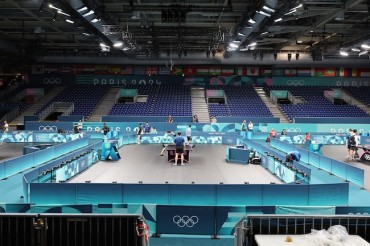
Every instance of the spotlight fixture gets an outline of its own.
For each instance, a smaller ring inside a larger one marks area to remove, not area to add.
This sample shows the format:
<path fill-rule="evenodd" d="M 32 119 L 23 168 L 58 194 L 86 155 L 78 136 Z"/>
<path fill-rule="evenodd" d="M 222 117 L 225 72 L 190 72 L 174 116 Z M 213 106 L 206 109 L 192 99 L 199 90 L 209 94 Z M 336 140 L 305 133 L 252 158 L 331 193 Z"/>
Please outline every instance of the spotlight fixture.
<path fill-rule="evenodd" d="M 257 11 L 255 12 L 265 16 L 269 17 L 272 15 L 270 14 L 265 12 L 261 10 L 262 11 Z"/>
<path fill-rule="evenodd" d="M 77 12 L 82 12 L 88 9 L 87 8 L 85 5 L 84 7 L 82 7 L 78 9 L 77 8 Z"/>
<path fill-rule="evenodd" d="M 370 49 L 370 45 L 366 44 L 362 44 L 361 47 L 361 48 L 366 49 Z"/>
<path fill-rule="evenodd" d="M 73 20 L 67 19 L 66 18 L 66 22 L 73 24 L 75 22 Z"/>
<path fill-rule="evenodd" d="M 238 48 L 239 47 L 238 44 L 237 44 L 233 42 L 232 42 L 228 44 L 230 45 L 229 46 L 232 48 Z"/>
<path fill-rule="evenodd" d="M 357 48 L 351 48 L 351 51 L 356 52 L 360 52 L 361 50 Z"/>
<path fill-rule="evenodd" d="M 295 57 L 297 61 L 298 59 L 299 61 L 299 55 L 300 57 L 299 53 L 296 53 Z"/>
<path fill-rule="evenodd" d="M 246 35 L 240 32 L 238 32 L 238 35 L 244 37 Z"/>
<path fill-rule="evenodd" d="M 279 19 L 275 19 L 274 22 L 278 22 L 282 21 L 282 18 L 277 18 Z"/>
<path fill-rule="evenodd" d="M 288 61 L 291 61 L 291 55 L 292 57 L 291 53 L 288 53 Z"/>
<path fill-rule="evenodd" d="M 344 56 L 348 56 L 349 55 L 347 51 L 343 49 L 340 50 L 340 55 Z"/>
<path fill-rule="evenodd" d="M 275 12 L 275 10 L 269 7 L 264 5 L 263 8 L 263 9 L 268 11 L 271 12 Z"/>
<path fill-rule="evenodd" d="M 95 13 L 93 10 L 90 10 L 90 11 L 82 15 L 84 17 L 86 17 Z"/>
<path fill-rule="evenodd" d="M 248 20 L 249 23 L 254 24 L 257 22 L 251 18 Z"/>
<path fill-rule="evenodd" d="M 114 43 L 113 46 L 116 47 L 120 47 L 124 44 L 123 43 L 122 41 L 118 41 Z"/>
<path fill-rule="evenodd" d="M 95 23 L 101 21 L 101 19 L 97 18 L 93 18 L 91 21 L 91 23 Z"/>

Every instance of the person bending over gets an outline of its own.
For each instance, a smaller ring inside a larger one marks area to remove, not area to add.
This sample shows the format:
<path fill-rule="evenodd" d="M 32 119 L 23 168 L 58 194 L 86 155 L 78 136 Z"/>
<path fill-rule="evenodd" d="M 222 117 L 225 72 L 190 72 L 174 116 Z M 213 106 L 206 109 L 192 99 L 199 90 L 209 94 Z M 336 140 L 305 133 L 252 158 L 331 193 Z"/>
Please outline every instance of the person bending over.
<path fill-rule="evenodd" d="M 295 161 L 299 162 L 301 157 L 301 154 L 297 151 L 291 151 L 287 153 L 286 158 L 286 162 L 291 162 Z"/>
<path fill-rule="evenodd" d="M 174 137 L 176 137 L 176 134 L 169 130 L 169 131 L 166 132 L 163 139 L 163 147 L 161 151 L 160 156 L 163 156 L 164 151 L 167 149 L 168 143 L 170 143 L 172 139 L 172 135 Z"/>
<path fill-rule="evenodd" d="M 178 132 L 178 136 L 174 139 L 175 147 L 176 147 L 175 162 L 173 165 L 177 165 L 177 163 L 179 155 L 181 155 L 181 166 L 184 166 L 184 157 L 185 141 L 183 137 L 181 136 L 181 132 Z"/>

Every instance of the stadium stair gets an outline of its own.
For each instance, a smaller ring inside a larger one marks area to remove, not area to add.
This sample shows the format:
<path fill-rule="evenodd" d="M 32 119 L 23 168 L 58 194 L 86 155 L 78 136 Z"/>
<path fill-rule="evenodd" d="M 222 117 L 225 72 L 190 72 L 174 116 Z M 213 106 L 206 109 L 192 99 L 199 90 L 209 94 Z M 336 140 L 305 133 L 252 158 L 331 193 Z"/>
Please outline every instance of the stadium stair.
<path fill-rule="evenodd" d="M 288 116 L 284 115 L 278 106 L 278 105 L 273 104 L 269 97 L 267 96 L 265 90 L 264 92 L 263 87 L 254 87 L 255 91 L 257 92 L 261 99 L 269 109 L 274 117 L 276 117 L 280 118 L 280 123 L 291 123 L 287 117 Z"/>
<path fill-rule="evenodd" d="M 107 115 L 110 113 L 109 112 L 115 103 L 116 101 L 116 97 L 120 89 L 121 88 L 113 87 L 112 87 L 103 97 L 98 105 L 99 105 L 94 111 L 89 119 L 89 121 L 94 122 L 100 122 L 102 117 L 102 115 Z"/>
<path fill-rule="evenodd" d="M 205 91 L 204 87 L 191 87 L 191 91 L 192 109 L 192 115 L 197 115 L 200 123 L 209 123 L 210 121 L 210 117 L 208 109 L 208 104 L 207 106 L 205 95 Z"/>
<path fill-rule="evenodd" d="M 11 122 L 12 125 L 24 124 L 24 116 L 31 116 L 35 115 L 36 112 L 51 100 L 63 91 L 66 87 L 67 86 L 58 86 L 51 90 L 45 95 L 41 98 L 35 103 L 28 108 L 20 115 Z"/>
<path fill-rule="evenodd" d="M 361 109 L 365 112 L 370 116 L 370 107 L 356 98 L 351 95 L 350 93 L 343 89 L 338 89 L 341 90 L 343 92 L 343 96 L 345 97 L 349 97 L 349 99 L 350 103 L 348 104 L 354 105 Z"/>

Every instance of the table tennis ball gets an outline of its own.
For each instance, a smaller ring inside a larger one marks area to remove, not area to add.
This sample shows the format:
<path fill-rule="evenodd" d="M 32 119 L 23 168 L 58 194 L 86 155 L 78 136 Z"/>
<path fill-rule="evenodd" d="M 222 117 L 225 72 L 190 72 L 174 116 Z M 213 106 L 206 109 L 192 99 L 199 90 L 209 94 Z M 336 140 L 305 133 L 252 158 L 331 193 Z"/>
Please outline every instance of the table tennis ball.
<path fill-rule="evenodd" d="M 286 238 L 286 242 L 293 242 L 293 240 L 291 236 L 287 236 Z"/>

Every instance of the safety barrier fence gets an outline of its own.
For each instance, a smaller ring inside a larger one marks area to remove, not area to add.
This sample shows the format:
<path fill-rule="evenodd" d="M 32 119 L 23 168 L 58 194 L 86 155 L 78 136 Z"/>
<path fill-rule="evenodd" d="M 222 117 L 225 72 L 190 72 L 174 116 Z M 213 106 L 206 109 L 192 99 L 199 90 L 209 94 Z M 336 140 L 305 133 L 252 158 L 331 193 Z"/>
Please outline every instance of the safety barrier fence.
<path fill-rule="evenodd" d="M 276 215 L 271 215 L 265 214 L 253 215 L 251 214 L 241 219 L 236 225 L 235 230 L 235 246 L 245 246 L 243 245 L 253 246 L 257 245 L 254 238 L 256 234 L 279 235 L 296 235 L 307 234 L 311 232 L 311 229 L 319 230 L 323 229 L 327 229 L 331 226 L 336 225 L 341 225 L 345 227 L 349 235 L 358 235 L 370 243 L 370 215 Z"/>
<path fill-rule="evenodd" d="M 296 180 L 300 180 L 300 182 L 308 183 L 311 175 L 311 169 L 295 161 L 288 166 L 284 165 L 283 163 L 285 160 L 285 155 L 282 154 L 262 144 L 252 140 L 244 139 L 244 143 L 250 148 L 255 150 L 260 153 L 261 159 L 261 163 L 267 170 L 276 175 L 282 180 L 287 183 L 292 182 Z"/>
<path fill-rule="evenodd" d="M 122 214 L 34 214 L 0 214 L 0 245 L 7 246 L 46 246 L 50 245 L 57 246 L 86 246 L 97 245 L 112 246 L 121 245 L 144 246 L 148 245 L 143 237 L 138 237 L 136 229 L 139 220 L 146 220 L 141 215 L 135 214 L 128 215 Z"/>
<path fill-rule="evenodd" d="M 56 145 L 31 153 L 11 159 L 8 159 L 4 161 L 0 162 L 0 179 L 8 178 L 8 177 L 23 171 L 30 168 L 35 167 L 47 162 L 52 159 L 59 157 L 77 149 L 81 148 L 88 145 L 90 137 L 82 137 L 84 138 L 79 138 L 69 142 Z"/>
<path fill-rule="evenodd" d="M 335 160 L 325 156 L 317 154 L 294 145 L 275 139 L 271 139 L 271 147 L 275 148 L 282 151 L 286 153 L 292 151 L 296 151 L 300 152 L 301 156 L 301 161 L 302 161 L 320 169 L 324 170 L 334 175 L 361 187 L 362 189 L 364 186 L 364 170 L 350 165 L 340 161 Z"/>

